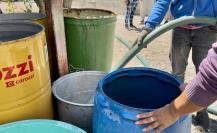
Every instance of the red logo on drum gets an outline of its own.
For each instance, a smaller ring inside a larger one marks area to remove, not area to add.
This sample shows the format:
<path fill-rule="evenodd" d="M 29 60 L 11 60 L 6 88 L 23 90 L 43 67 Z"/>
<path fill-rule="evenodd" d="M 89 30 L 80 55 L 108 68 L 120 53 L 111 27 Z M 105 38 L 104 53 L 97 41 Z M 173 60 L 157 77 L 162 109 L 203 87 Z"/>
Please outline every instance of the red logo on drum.
<path fill-rule="evenodd" d="M 6 80 L 11 80 L 18 77 L 24 76 L 34 71 L 32 59 L 32 55 L 28 55 L 28 57 L 27 61 L 13 66 L 4 67 L 1 69 L 0 70 L 0 82 L 1 80 L 8 81 Z M 6 85 L 6 87 L 12 87 L 16 85 L 17 84 L 19 84 L 31 79 L 34 77 L 34 73 L 33 75 L 25 77 L 23 78 L 25 79 L 21 79 L 16 81 L 9 81 L 5 83 Z"/>
<path fill-rule="evenodd" d="M 6 82 L 6 87 L 9 87 L 7 88 L 15 86 L 14 81 L 8 81 L 10 82 Z"/>

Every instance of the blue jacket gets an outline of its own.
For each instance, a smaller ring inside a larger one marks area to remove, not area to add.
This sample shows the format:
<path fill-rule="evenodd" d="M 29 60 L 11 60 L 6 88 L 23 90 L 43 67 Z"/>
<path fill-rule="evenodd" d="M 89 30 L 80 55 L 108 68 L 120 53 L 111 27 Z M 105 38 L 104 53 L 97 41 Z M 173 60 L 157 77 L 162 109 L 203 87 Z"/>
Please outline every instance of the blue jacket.
<path fill-rule="evenodd" d="M 154 5 L 152 9 L 151 13 L 146 22 L 145 25 L 146 28 L 154 28 L 160 24 L 169 8 L 170 6 L 171 13 L 172 15 L 175 19 L 178 18 L 185 16 L 204 16 L 217 17 L 217 0 L 157 0 Z"/>

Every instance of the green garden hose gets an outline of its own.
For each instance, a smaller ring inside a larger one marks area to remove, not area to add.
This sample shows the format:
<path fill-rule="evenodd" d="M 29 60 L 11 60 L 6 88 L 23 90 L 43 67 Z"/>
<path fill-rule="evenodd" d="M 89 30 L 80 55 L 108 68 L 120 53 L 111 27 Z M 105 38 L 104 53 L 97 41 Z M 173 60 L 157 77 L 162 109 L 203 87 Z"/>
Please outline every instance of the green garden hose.
<path fill-rule="evenodd" d="M 143 41 L 143 44 L 139 45 L 135 45 L 131 50 L 127 52 L 123 58 L 119 61 L 117 65 L 112 68 L 112 71 L 116 70 L 123 67 L 139 52 L 152 41 L 159 36 L 168 31 L 177 27 L 189 24 L 200 23 L 208 24 L 211 25 L 215 25 L 217 24 L 217 20 L 216 18 L 206 17 L 201 17 L 185 16 L 187 17 L 178 18 L 180 19 L 173 20 L 157 28 L 148 35 L 146 37 Z"/>
<path fill-rule="evenodd" d="M 128 42 L 127 40 L 120 36 L 121 35 L 116 34 L 115 37 L 117 40 L 121 42 L 121 44 L 125 45 L 128 49 L 131 49 L 133 45 Z M 138 55 L 136 55 L 136 58 L 140 61 L 143 66 L 146 66 L 144 67 L 150 66 L 150 65 L 146 59 L 145 60 L 144 56 Z"/>
<path fill-rule="evenodd" d="M 200 23 L 212 25 L 216 26 L 217 24 L 217 18 L 206 17 L 202 17 L 186 16 L 187 17 L 178 18 L 180 19 L 173 20 L 157 28 L 148 35 L 146 37 L 143 41 L 143 44 L 139 45 L 136 45 L 127 52 L 124 57 L 120 60 L 118 64 L 112 68 L 112 71 L 116 70 L 123 67 L 138 53 L 146 46 L 152 41 L 159 36 L 168 31 L 177 27 L 189 24 Z M 217 115 L 217 104 L 212 104 L 208 109 L 209 112 Z"/>

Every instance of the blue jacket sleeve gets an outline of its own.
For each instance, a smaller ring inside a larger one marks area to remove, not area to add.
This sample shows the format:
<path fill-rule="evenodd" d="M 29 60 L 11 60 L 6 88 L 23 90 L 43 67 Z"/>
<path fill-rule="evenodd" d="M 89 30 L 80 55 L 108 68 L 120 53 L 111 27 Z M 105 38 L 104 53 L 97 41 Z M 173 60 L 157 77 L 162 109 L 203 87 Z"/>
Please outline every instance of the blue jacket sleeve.
<path fill-rule="evenodd" d="M 169 8 L 169 7 L 171 0 L 156 0 L 156 1 L 152 9 L 151 13 L 148 18 L 146 22 L 145 23 L 145 27 L 151 29 L 152 29 L 159 25 L 162 21 Z"/>

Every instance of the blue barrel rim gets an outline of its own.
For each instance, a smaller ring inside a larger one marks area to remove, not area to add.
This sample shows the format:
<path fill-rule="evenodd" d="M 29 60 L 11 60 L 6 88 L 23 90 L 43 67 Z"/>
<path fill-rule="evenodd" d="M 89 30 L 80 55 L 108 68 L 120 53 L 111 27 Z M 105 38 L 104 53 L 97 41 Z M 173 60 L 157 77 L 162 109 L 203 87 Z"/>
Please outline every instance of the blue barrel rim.
<path fill-rule="evenodd" d="M 122 68 L 112 72 L 108 74 L 103 78 L 99 81 L 97 92 L 97 93 L 101 93 L 104 97 L 105 95 L 105 98 L 119 106 L 126 107 L 124 108 L 132 109 L 138 111 L 152 111 L 157 109 L 146 109 L 131 107 L 120 103 L 112 99 L 104 93 L 103 88 L 104 83 L 102 82 L 104 81 L 113 75 L 119 75 L 117 74 L 132 70 L 150 70 L 156 72 L 160 72 L 165 75 L 169 77 L 175 81 L 179 84 L 183 83 L 181 82 L 182 81 L 178 79 L 176 75 L 175 77 L 175 75 L 168 72 L 153 68 L 145 67 L 132 67 L 128 68 Z"/>
<path fill-rule="evenodd" d="M 53 125 L 57 125 L 55 126 L 60 127 L 64 129 L 70 130 L 70 128 L 76 128 L 81 131 L 81 132 L 86 133 L 85 131 L 78 127 L 67 123 L 65 122 L 55 120 L 41 119 L 34 119 L 30 120 L 25 120 L 13 122 L 1 125 L 0 126 L 0 131 L 3 131 L 9 129 L 7 128 L 16 127 L 18 125 L 25 125 L 40 124 Z"/>
<path fill-rule="evenodd" d="M 57 86 L 62 83 L 63 79 L 70 78 L 73 76 L 80 75 L 82 73 L 97 74 L 97 73 L 100 74 L 106 74 L 104 75 L 108 74 L 106 72 L 98 71 L 82 71 L 78 72 L 70 73 L 61 77 L 55 81 L 53 83 L 51 89 L 52 87 L 52 94 L 53 94 L 55 98 L 64 103 L 75 106 L 86 107 L 92 107 L 94 106 L 94 102 L 93 104 L 83 104 L 72 102 L 70 102 L 64 99 L 57 95 Z"/>

